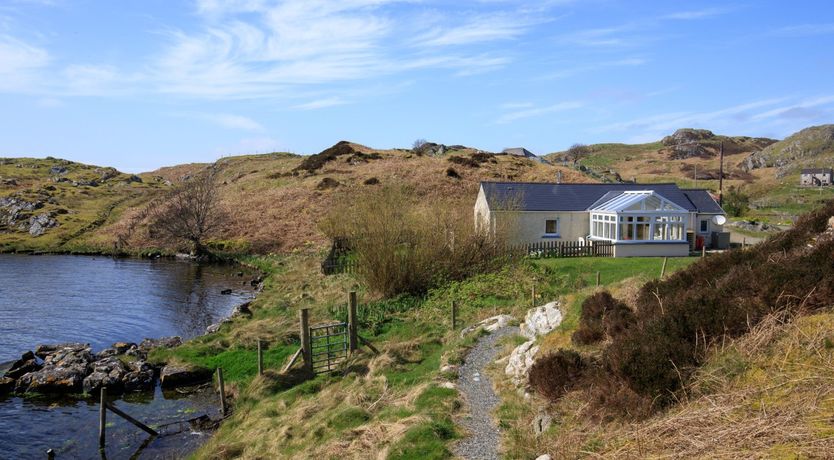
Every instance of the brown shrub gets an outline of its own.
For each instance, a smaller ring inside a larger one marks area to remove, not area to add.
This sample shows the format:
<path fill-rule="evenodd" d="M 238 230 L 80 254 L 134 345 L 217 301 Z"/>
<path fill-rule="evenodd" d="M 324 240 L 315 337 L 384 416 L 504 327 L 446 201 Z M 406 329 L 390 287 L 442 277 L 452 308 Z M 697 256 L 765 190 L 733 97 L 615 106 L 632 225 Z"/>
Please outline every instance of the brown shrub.
<path fill-rule="evenodd" d="M 634 324 L 634 316 L 628 306 L 616 299 L 607 290 L 595 293 L 583 302 L 579 326 L 572 336 L 572 341 L 577 344 L 584 345 L 592 344 L 600 341 L 607 335 L 612 338 L 620 335 Z"/>
<path fill-rule="evenodd" d="M 569 391 L 578 387 L 583 377 L 587 364 L 579 354 L 573 350 L 559 349 L 558 351 L 536 360 L 531 367 L 528 380 L 530 387 L 544 397 L 551 401 L 556 401 Z"/>

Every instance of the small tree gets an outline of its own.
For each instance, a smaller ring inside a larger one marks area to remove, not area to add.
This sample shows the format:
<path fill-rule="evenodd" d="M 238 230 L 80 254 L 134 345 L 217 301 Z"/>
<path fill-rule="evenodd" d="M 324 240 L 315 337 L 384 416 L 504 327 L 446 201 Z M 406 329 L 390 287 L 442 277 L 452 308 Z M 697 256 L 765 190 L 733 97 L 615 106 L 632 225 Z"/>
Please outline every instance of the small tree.
<path fill-rule="evenodd" d="M 207 236 L 221 225 L 225 216 L 218 204 L 218 186 L 216 180 L 216 172 L 212 167 L 177 186 L 167 195 L 162 205 L 155 210 L 152 221 L 152 228 L 156 230 L 164 237 L 177 241 L 187 242 L 190 246 L 191 253 L 195 256 L 203 256 L 207 253 L 204 243 Z"/>
<path fill-rule="evenodd" d="M 579 143 L 575 143 L 567 151 L 567 158 L 572 161 L 574 165 L 578 163 L 578 161 L 585 157 L 589 155 L 591 151 L 587 145 Z"/>
<path fill-rule="evenodd" d="M 723 208 L 731 217 L 740 217 L 746 214 L 749 210 L 749 203 L 750 199 L 749 196 L 742 192 L 740 188 L 730 186 L 727 192 L 723 197 Z"/>

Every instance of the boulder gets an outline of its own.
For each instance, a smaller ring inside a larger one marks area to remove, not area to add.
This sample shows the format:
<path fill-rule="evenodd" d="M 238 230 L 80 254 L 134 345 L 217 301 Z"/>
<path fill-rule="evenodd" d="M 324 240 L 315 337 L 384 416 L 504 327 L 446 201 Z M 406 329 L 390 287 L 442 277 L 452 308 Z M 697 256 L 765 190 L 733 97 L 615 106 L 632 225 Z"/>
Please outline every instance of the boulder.
<path fill-rule="evenodd" d="M 86 367 L 78 366 L 63 367 L 53 366 L 46 366 L 38 371 L 25 374 L 17 380 L 15 390 L 20 393 L 29 392 L 34 392 L 46 394 L 63 393 L 79 393 L 82 389 L 82 384 L 87 372 Z"/>
<path fill-rule="evenodd" d="M 232 289 L 223 289 L 222 291 L 221 289 L 221 294 L 224 295 L 228 295 L 232 294 Z"/>
<path fill-rule="evenodd" d="M 534 339 L 538 336 L 549 333 L 561 323 L 563 317 L 559 307 L 559 302 L 556 301 L 528 310 L 524 323 L 521 324 L 520 329 L 521 334 L 529 339 Z"/>
<path fill-rule="evenodd" d="M 483 320 L 475 325 L 468 327 L 461 331 L 461 338 L 479 329 L 483 329 L 487 332 L 493 332 L 510 324 L 515 319 L 509 315 L 498 315 Z"/>
<path fill-rule="evenodd" d="M 96 371 L 84 378 L 82 385 L 84 393 L 91 394 L 95 394 L 103 387 L 107 387 L 109 393 L 119 393 L 123 388 L 123 382 L 119 376 L 103 372 Z"/>
<path fill-rule="evenodd" d="M 212 371 L 205 368 L 195 366 L 176 364 L 169 364 L 162 368 L 160 375 L 160 383 L 163 388 L 172 388 L 197 384 L 205 382 L 211 379 Z"/>
<path fill-rule="evenodd" d="M 542 455 L 537 457 L 535 460 L 552 460 L 552 457 L 548 454 L 544 454 Z"/>
<path fill-rule="evenodd" d="M 46 356 L 44 360 L 44 368 L 51 367 L 58 367 L 62 368 L 77 367 L 84 370 L 85 376 L 90 365 L 94 361 L 94 357 L 89 347 L 81 348 L 72 346 L 61 348 Z"/>
<path fill-rule="evenodd" d="M 5 373 L 4 376 L 12 379 L 16 379 L 27 373 L 39 370 L 41 366 L 37 361 L 33 352 L 28 351 L 22 355 L 21 358 L 14 362 Z"/>
<path fill-rule="evenodd" d="M 539 350 L 539 346 L 535 345 L 535 340 L 530 340 L 520 345 L 513 350 L 509 357 L 505 372 L 511 379 L 515 385 L 519 386 L 526 385 L 531 366 L 533 365 L 535 356 Z"/>
<path fill-rule="evenodd" d="M 118 354 L 123 354 L 127 352 L 128 350 L 137 346 L 135 343 L 121 342 L 117 342 L 112 345 L 112 348 L 116 350 Z"/>
<path fill-rule="evenodd" d="M 47 356 L 59 350 L 64 349 L 82 350 L 86 348 L 90 348 L 90 344 L 74 343 L 64 343 L 62 344 L 42 344 L 37 346 L 34 353 L 36 356 L 42 359 L 46 359 Z"/>
<path fill-rule="evenodd" d="M 233 316 L 242 315 L 251 316 L 252 314 L 250 307 L 251 302 L 246 302 L 235 307 L 232 311 L 231 315 Z"/>
<path fill-rule="evenodd" d="M 170 337 L 165 337 L 156 339 L 146 338 L 139 344 L 139 348 L 141 351 L 146 353 L 153 349 L 162 347 L 163 348 L 172 348 L 178 346 L 182 344 L 182 339 L 178 336 L 174 336 Z"/>
<path fill-rule="evenodd" d="M 122 378 L 124 390 L 127 391 L 143 391 L 153 389 L 155 382 L 155 372 L 153 367 L 143 361 L 129 362 L 127 366 L 129 371 Z"/>
<path fill-rule="evenodd" d="M 7 377 L 0 377 L 0 395 L 6 394 L 14 390 L 15 384 L 15 380 L 11 378 Z"/>
<path fill-rule="evenodd" d="M 542 412 L 542 413 L 537 414 L 532 423 L 534 432 L 536 436 L 540 435 L 549 428 L 552 422 L 552 417 L 546 413 Z"/>

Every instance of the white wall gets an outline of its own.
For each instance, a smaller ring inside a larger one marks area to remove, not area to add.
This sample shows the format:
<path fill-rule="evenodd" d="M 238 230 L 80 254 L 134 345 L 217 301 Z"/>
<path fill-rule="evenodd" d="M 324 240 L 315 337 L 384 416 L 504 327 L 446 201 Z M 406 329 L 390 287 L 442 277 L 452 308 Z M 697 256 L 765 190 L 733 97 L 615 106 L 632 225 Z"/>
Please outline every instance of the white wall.
<path fill-rule="evenodd" d="M 689 255 L 689 245 L 686 243 L 616 243 L 614 246 L 614 257 L 683 257 Z"/>

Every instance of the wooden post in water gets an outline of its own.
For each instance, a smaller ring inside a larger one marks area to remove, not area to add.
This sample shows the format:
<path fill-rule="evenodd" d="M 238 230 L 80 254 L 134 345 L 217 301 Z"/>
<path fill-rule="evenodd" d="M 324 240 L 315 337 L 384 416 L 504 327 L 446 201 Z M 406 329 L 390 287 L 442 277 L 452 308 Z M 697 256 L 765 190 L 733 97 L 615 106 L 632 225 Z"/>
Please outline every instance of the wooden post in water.
<path fill-rule="evenodd" d="M 50 448 L 46 451 L 47 457 L 48 460 L 53 460 L 55 459 L 55 455 L 54 450 Z"/>
<path fill-rule="evenodd" d="M 312 372 L 312 361 L 309 324 L 309 309 L 304 308 L 299 311 L 300 325 L 300 334 L 303 364 L 304 371 Z"/>
<path fill-rule="evenodd" d="M 452 330 L 456 330 L 457 316 L 457 308 L 458 308 L 456 300 L 452 300 L 451 305 L 451 326 Z"/>
<path fill-rule="evenodd" d="M 100 390 L 100 403 L 99 426 L 99 445 L 102 450 L 105 446 L 106 434 L 106 387 L 102 386 Z"/>
<path fill-rule="evenodd" d="M 601 275 L 600 271 L 597 271 L 596 274 L 596 287 L 599 287 L 600 285 L 600 279 Z"/>
<path fill-rule="evenodd" d="M 348 342 L 350 354 L 358 350 L 358 338 L 357 340 L 358 333 L 357 304 L 358 304 L 356 291 L 349 291 L 348 314 Z"/>
<path fill-rule="evenodd" d="M 221 415 L 225 417 L 227 412 L 227 408 L 226 401 L 223 374 L 222 368 L 217 367 L 217 372 L 218 381 L 219 385 L 220 397 Z"/>
<path fill-rule="evenodd" d="M 668 257 L 664 257 L 660 277 L 662 279 L 664 277 L 667 265 L 668 259 Z"/>
<path fill-rule="evenodd" d="M 258 375 L 263 375 L 263 353 L 262 342 L 259 338 L 257 341 L 257 355 L 258 371 Z"/>

